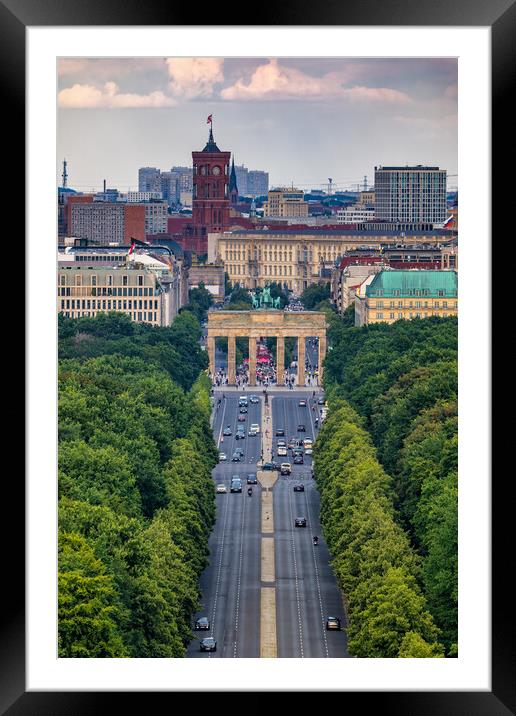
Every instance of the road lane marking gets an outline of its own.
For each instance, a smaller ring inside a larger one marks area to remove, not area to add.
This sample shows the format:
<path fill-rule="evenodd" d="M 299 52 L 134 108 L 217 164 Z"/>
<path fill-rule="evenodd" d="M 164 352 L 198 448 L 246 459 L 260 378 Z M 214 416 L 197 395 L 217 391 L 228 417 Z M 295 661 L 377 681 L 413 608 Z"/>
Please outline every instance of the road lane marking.
<path fill-rule="evenodd" d="M 297 563 L 295 543 L 294 530 L 298 528 L 294 528 L 294 519 L 292 507 L 291 491 L 287 487 L 289 496 L 288 498 L 291 522 L 290 530 L 291 534 L 291 544 L 293 557 L 295 584 L 298 619 L 299 640 L 300 646 L 301 658 L 304 658 L 303 633 L 301 614 L 301 608 L 299 592 L 299 585 L 297 567 Z"/>
<path fill-rule="evenodd" d="M 239 564 L 236 591 L 235 623 L 235 639 L 234 644 L 233 657 L 236 658 L 237 654 L 238 630 L 240 597 L 243 554 L 245 517 L 247 501 L 242 496 L 243 501 L 241 534 L 240 545 Z"/>
<path fill-rule="evenodd" d="M 276 591 L 274 587 L 261 587 L 261 594 L 260 617 L 260 658 L 277 658 L 277 644 L 276 621 Z"/>
<path fill-rule="evenodd" d="M 326 655 L 329 659 L 329 653 L 326 632 L 326 628 L 324 616 L 324 610 L 319 577 L 319 572 L 315 549 L 315 546 L 312 539 L 312 552 L 314 563 L 318 596 L 321 618 L 322 632 Z M 307 495 L 307 491 L 305 490 L 304 494 L 308 517 L 308 522 L 311 533 L 312 531 L 311 510 Z"/>
<path fill-rule="evenodd" d="M 266 537 L 262 537 L 261 542 L 261 582 L 275 582 L 275 543 L 274 538 Z"/>

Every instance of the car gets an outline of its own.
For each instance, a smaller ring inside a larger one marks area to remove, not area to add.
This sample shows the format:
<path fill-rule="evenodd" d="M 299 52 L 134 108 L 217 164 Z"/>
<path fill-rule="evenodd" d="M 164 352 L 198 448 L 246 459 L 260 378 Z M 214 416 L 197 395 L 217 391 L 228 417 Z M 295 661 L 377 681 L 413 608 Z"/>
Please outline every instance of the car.
<path fill-rule="evenodd" d="M 257 478 L 256 474 L 247 474 L 247 484 L 257 484 Z"/>
<path fill-rule="evenodd" d="M 241 408 L 240 406 L 239 413 L 242 414 L 247 414 L 248 412 L 248 408 L 246 406 L 242 406 Z"/>
<path fill-rule="evenodd" d="M 230 491 L 231 493 L 236 492 L 242 492 L 242 482 L 240 478 L 232 478 L 231 482 Z"/>
<path fill-rule="evenodd" d="M 258 433 L 254 430 L 250 428 L 249 427 L 248 436 L 256 436 Z"/>
<path fill-rule="evenodd" d="M 298 440 L 297 438 L 291 437 L 288 442 L 287 447 L 290 449 L 292 449 L 297 446 Z"/>
<path fill-rule="evenodd" d="M 288 462 L 283 462 L 285 463 L 281 463 L 280 470 L 281 475 L 290 475 L 291 473 L 291 464 Z"/>
<path fill-rule="evenodd" d="M 317 402 L 317 403 L 319 406 L 323 406 L 325 403 L 325 402 L 324 398 L 319 398 Z"/>
<path fill-rule="evenodd" d="M 304 464 L 304 459 L 303 455 L 298 453 L 299 454 L 294 455 L 293 462 L 296 465 Z"/>
<path fill-rule="evenodd" d="M 307 447 L 304 454 L 307 456 L 309 456 L 313 454 L 313 449 L 311 447 Z"/>
<path fill-rule="evenodd" d="M 257 424 L 251 424 L 250 427 L 251 431 L 252 429 L 257 435 L 260 431 L 260 426 Z"/>
<path fill-rule="evenodd" d="M 305 432 L 306 430 L 306 426 L 303 424 L 299 424 L 297 427 L 297 431 L 300 432 Z"/>
<path fill-rule="evenodd" d="M 246 419 L 245 415 L 239 415 L 237 419 L 238 422 L 245 422 L 246 420 Z"/>
<path fill-rule="evenodd" d="M 227 454 L 223 452 L 220 452 L 219 455 L 219 460 L 220 462 L 225 461 L 227 461 Z"/>
<path fill-rule="evenodd" d="M 287 456 L 288 452 L 287 453 L 287 448 L 284 446 L 278 446 L 276 452 L 278 457 L 283 456 Z"/>
<path fill-rule="evenodd" d="M 217 484 L 216 489 L 216 493 L 219 494 L 223 494 L 227 493 L 227 489 L 225 484 L 221 483 L 222 484 Z"/>
<path fill-rule="evenodd" d="M 200 651 L 211 652 L 216 652 L 217 648 L 217 644 L 216 640 L 212 637 L 208 637 L 200 640 Z"/>
<path fill-rule="evenodd" d="M 232 432 L 230 426 L 227 426 L 223 431 L 223 436 L 231 436 L 232 434 Z"/>
<path fill-rule="evenodd" d="M 307 401 L 303 399 L 298 401 L 300 402 L 298 403 L 299 407 L 306 407 L 307 405 Z"/>
<path fill-rule="evenodd" d="M 281 436 L 282 438 L 285 434 L 284 429 L 278 429 L 280 428 L 276 429 L 275 434 L 276 437 Z"/>
<path fill-rule="evenodd" d="M 307 525 L 307 521 L 306 518 L 302 517 L 298 517 L 296 518 L 295 519 L 295 527 L 305 527 L 305 529 Z"/>
<path fill-rule="evenodd" d="M 293 491 L 298 492 L 304 492 L 305 489 L 303 484 L 297 484 L 293 486 Z"/>
<path fill-rule="evenodd" d="M 311 438 L 305 438 L 303 441 L 303 445 L 305 448 L 314 446 L 313 445 L 313 442 Z"/>
<path fill-rule="evenodd" d="M 199 617 L 195 622 L 194 629 L 197 630 L 209 630 L 210 628 L 210 623 L 208 618 L 206 617 Z"/>
<path fill-rule="evenodd" d="M 255 404 L 259 403 L 259 397 L 255 395 L 251 395 L 249 398 L 249 402 L 253 404 Z"/>
<path fill-rule="evenodd" d="M 328 616 L 326 622 L 326 629 L 329 630 L 341 630 L 341 619 L 338 617 L 332 616 Z"/>
<path fill-rule="evenodd" d="M 241 459 L 241 454 L 238 452 L 234 452 L 232 456 L 231 461 L 235 462 L 239 462 Z"/>
<path fill-rule="evenodd" d="M 265 470 L 270 471 L 278 470 L 279 468 L 278 464 L 274 462 L 265 462 L 262 467 L 262 470 L 267 471 Z"/>
<path fill-rule="evenodd" d="M 286 447 L 286 441 L 283 439 L 277 441 L 277 446 L 280 447 Z"/>
<path fill-rule="evenodd" d="M 235 436 L 235 438 L 236 440 L 243 439 L 246 437 L 244 431 L 239 429 L 236 433 Z"/>
<path fill-rule="evenodd" d="M 244 455 L 245 454 L 243 449 L 239 447 L 236 447 L 234 452 L 238 453 L 242 458 Z"/>
<path fill-rule="evenodd" d="M 240 396 L 239 399 L 239 407 L 247 407 L 248 405 L 248 400 L 246 396 Z"/>

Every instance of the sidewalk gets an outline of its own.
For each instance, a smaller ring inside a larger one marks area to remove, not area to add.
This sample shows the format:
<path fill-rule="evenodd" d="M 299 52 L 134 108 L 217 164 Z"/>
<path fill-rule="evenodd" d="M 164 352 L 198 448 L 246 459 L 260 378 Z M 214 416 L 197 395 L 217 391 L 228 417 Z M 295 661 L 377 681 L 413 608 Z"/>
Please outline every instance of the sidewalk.
<path fill-rule="evenodd" d="M 264 388 L 261 386 L 246 386 L 246 388 L 226 385 L 222 386 L 212 386 L 215 393 L 225 393 L 236 392 L 242 395 L 250 395 L 254 394 L 262 398 Z M 267 393 L 277 392 L 281 391 L 290 393 L 301 392 L 313 393 L 315 390 L 316 394 L 323 392 L 323 388 L 318 386 L 295 386 L 291 390 L 287 386 L 275 385 L 266 387 Z"/>

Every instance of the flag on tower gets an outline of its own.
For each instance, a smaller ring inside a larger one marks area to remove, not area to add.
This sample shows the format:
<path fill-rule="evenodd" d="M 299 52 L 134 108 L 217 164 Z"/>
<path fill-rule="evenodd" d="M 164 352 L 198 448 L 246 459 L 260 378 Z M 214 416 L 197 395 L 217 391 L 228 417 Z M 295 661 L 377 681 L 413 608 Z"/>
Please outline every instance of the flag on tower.
<path fill-rule="evenodd" d="M 133 241 L 131 244 L 128 254 L 129 256 L 133 251 L 135 246 L 135 242 Z"/>
<path fill-rule="evenodd" d="M 210 114 L 207 119 L 207 123 L 212 124 L 212 114 Z"/>

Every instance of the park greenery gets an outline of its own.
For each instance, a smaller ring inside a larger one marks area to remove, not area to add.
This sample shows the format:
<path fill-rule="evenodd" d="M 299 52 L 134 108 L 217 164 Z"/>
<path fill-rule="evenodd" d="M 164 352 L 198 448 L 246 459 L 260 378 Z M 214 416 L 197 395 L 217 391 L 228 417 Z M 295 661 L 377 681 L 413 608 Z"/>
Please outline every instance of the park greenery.
<path fill-rule="evenodd" d="M 215 519 L 215 502 L 211 472 L 218 458 L 210 427 L 210 383 L 205 373 L 206 357 L 199 347 L 199 324 L 194 312 L 183 311 L 168 329 L 133 323 L 123 314 L 100 314 L 95 318 L 68 319 L 59 316 L 59 475 L 58 607 L 59 617 L 58 649 L 60 657 L 182 657 L 191 636 L 191 618 L 199 606 L 198 578 L 208 559 L 208 538 Z"/>
<path fill-rule="evenodd" d="M 314 447 L 315 473 L 321 493 L 321 518 L 332 554 L 335 572 L 349 603 L 349 644 L 351 653 L 358 656 L 413 657 L 457 655 L 457 595 L 458 587 L 457 544 L 457 434 L 457 319 L 436 317 L 356 328 L 336 314 L 329 318 L 329 340 L 331 347 L 325 361 L 325 387 L 330 411 Z"/>

